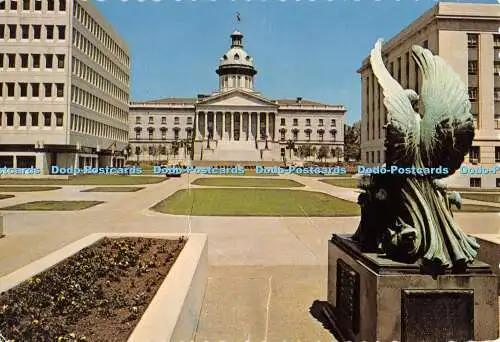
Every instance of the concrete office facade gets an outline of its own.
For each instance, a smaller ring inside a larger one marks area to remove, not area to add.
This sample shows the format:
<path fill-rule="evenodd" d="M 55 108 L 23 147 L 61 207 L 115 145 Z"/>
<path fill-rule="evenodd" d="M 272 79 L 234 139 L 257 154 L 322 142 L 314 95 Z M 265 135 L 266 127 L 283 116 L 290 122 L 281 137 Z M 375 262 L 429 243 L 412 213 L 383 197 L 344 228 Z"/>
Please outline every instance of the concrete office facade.
<path fill-rule="evenodd" d="M 130 78 L 130 60 L 127 46 L 91 2 L 76 0 L 20 0 L 0 0 L 0 166 L 15 167 L 39 167 L 44 175 L 49 173 L 51 164 L 64 167 L 75 166 L 119 166 L 124 164 L 124 154 L 128 141 L 128 121 Z"/>

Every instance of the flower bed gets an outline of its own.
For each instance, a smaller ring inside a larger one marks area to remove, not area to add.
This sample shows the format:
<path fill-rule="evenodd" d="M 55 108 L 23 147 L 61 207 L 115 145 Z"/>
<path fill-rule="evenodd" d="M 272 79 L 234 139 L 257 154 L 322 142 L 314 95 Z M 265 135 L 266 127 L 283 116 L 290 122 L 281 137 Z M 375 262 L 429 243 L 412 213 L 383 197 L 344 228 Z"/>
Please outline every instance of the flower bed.
<path fill-rule="evenodd" d="M 104 237 L 106 234 L 94 234 L 89 237 L 81 240 L 12 274 L 0 279 L 0 291 L 8 290 L 0 295 L 0 333 L 8 340 L 25 341 L 130 341 L 130 336 L 140 334 L 141 326 L 160 322 L 164 325 L 170 325 L 163 319 L 154 323 L 156 317 L 149 317 L 148 322 L 144 322 L 148 312 L 158 308 L 156 297 L 167 298 L 169 290 L 177 291 L 172 284 L 174 274 L 183 273 L 179 268 L 183 265 L 174 265 L 178 257 L 186 259 L 186 253 L 193 254 L 185 251 L 186 239 L 145 238 L 138 234 L 112 234 L 120 236 L 112 239 Z M 165 310 L 174 311 L 173 326 L 181 319 L 183 308 L 176 310 L 177 297 L 182 297 L 183 301 L 190 296 L 177 293 L 169 302 L 160 303 Z M 166 332 L 160 328 L 158 338 L 168 341 L 174 331 Z M 202 253 L 198 251 L 198 259 L 193 264 L 203 263 Z M 194 271 L 188 268 L 185 273 L 200 273 L 196 265 Z M 39 270 L 48 269 L 38 274 L 33 274 L 33 270 Z M 206 251 L 204 238 L 201 250 Z M 152 338 L 156 332 L 149 329 Z M 171 284 L 164 288 L 169 279 Z M 19 282 L 20 278 L 29 280 Z"/>

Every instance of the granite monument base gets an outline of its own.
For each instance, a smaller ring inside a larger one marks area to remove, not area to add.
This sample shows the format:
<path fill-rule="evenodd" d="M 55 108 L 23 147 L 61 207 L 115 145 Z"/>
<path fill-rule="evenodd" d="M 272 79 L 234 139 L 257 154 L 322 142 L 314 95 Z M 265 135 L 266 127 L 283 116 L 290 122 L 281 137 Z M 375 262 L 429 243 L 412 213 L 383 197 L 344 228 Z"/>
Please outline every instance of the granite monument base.
<path fill-rule="evenodd" d="M 496 340 L 499 335 L 499 313 L 497 287 L 497 278 L 488 264 L 478 261 L 474 262 L 463 274 L 453 274 L 427 275 L 422 273 L 419 265 L 394 262 L 378 254 L 362 253 L 356 243 L 347 236 L 333 235 L 328 248 L 328 304 L 324 312 L 339 339 L 346 341 L 415 342 L 472 341 Z"/>

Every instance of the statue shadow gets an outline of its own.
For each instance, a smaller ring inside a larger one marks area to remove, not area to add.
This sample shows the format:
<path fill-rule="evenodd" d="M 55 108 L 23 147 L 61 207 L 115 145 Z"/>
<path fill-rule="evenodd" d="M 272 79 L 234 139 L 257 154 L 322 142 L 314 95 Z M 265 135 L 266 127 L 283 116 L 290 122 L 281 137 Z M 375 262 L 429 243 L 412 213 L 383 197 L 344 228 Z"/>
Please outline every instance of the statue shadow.
<path fill-rule="evenodd" d="M 321 323 L 324 329 L 331 333 L 334 338 L 338 341 L 346 341 L 337 333 L 338 329 L 336 328 L 332 318 L 327 314 L 332 311 L 332 307 L 327 301 L 315 300 L 310 307 L 309 312 L 317 321 Z"/>

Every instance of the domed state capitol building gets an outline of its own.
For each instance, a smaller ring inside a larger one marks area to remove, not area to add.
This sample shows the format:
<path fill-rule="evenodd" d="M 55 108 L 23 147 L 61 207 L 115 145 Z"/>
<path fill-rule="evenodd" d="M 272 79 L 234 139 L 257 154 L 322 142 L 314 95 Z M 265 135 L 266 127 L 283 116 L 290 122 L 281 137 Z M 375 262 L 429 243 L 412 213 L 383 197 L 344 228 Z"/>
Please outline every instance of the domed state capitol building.
<path fill-rule="evenodd" d="M 236 29 L 231 35 L 231 47 L 220 59 L 219 67 L 216 71 L 219 78 L 219 89 L 208 95 L 199 95 L 194 98 L 169 98 L 147 101 L 131 102 L 129 116 L 129 160 L 146 161 L 198 160 L 219 161 L 280 161 L 307 157 L 316 160 L 318 156 L 330 160 L 339 160 L 343 158 L 344 140 L 344 125 L 346 109 L 343 105 L 330 105 L 307 100 L 300 97 L 293 99 L 269 99 L 254 89 L 257 72 L 253 59 L 243 48 L 243 34 Z"/>

